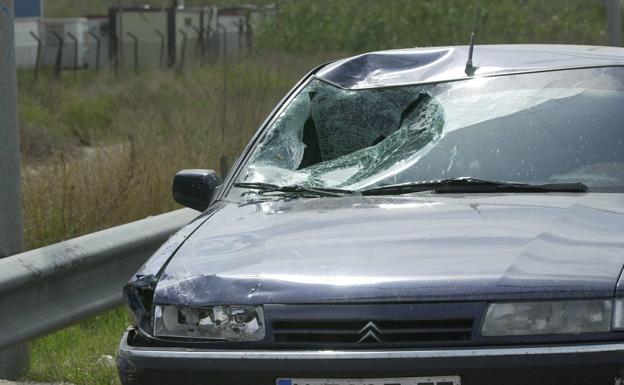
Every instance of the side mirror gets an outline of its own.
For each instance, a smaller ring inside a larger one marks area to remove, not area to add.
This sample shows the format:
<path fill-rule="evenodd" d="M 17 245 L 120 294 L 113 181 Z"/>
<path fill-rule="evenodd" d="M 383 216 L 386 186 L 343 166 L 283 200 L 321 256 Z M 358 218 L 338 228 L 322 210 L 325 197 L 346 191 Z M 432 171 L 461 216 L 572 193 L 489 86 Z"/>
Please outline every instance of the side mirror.
<path fill-rule="evenodd" d="M 177 173 L 173 182 L 173 196 L 175 201 L 185 206 L 202 212 L 207 209 L 213 197 L 217 187 L 222 184 L 222 180 L 214 170 L 184 170 Z"/>

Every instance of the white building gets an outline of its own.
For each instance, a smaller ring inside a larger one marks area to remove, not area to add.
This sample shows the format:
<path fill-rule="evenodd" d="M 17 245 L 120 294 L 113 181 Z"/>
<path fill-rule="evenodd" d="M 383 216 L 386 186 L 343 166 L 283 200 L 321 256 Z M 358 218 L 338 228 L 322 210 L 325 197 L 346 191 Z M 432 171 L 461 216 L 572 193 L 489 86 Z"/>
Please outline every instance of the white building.
<path fill-rule="evenodd" d="M 15 51 L 16 63 L 19 68 L 34 68 L 37 55 L 37 40 L 32 35 L 39 37 L 41 36 L 41 20 L 43 12 L 43 4 L 42 0 L 20 0 L 14 2 L 15 18 L 15 43 L 16 47 Z"/>
<path fill-rule="evenodd" d="M 83 68 L 87 66 L 87 54 L 88 48 L 87 44 L 88 22 L 87 18 L 69 18 L 65 19 L 43 19 L 42 23 L 44 50 L 42 57 L 42 65 L 49 66 L 53 66 L 56 62 L 60 45 L 59 37 L 63 40 L 62 60 L 62 68 L 66 69 L 70 69 L 74 68 L 74 62 L 77 48 L 77 68 Z M 74 42 L 73 38 L 77 39 Z"/>

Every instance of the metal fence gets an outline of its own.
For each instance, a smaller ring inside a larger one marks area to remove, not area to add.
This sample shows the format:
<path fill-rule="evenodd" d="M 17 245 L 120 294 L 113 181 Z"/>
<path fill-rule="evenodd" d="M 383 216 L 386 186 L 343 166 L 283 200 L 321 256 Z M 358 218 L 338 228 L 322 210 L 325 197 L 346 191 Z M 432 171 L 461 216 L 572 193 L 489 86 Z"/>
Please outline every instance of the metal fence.
<path fill-rule="evenodd" d="M 51 34 L 56 39 L 44 41 L 40 36 L 33 32 L 33 40 L 38 43 L 37 55 L 31 55 L 36 76 L 44 68 L 49 69 L 55 76 L 60 77 L 64 71 L 96 70 L 137 71 L 152 68 L 169 68 L 182 69 L 186 67 L 202 65 L 240 57 L 249 51 L 250 44 L 248 40 L 249 34 L 243 32 L 243 34 L 228 32 L 201 36 L 194 31 L 190 33 L 183 30 L 177 31 L 180 37 L 175 55 L 170 54 L 168 40 L 164 35 L 160 37 L 155 29 L 153 37 L 141 38 L 129 30 L 123 39 L 119 39 L 114 49 L 110 49 L 110 38 L 91 34 L 89 38 L 83 41 L 79 41 L 71 35 Z"/>
<path fill-rule="evenodd" d="M 274 12 L 275 8 L 246 6 L 225 8 L 207 7 L 185 8 L 166 7 L 162 8 L 111 8 L 108 15 L 88 18 L 58 19 L 44 19 L 39 23 L 19 23 L 20 38 L 18 42 L 18 65 L 23 68 L 33 68 L 36 77 L 43 68 L 48 69 L 59 78 L 64 71 L 94 70 L 137 71 L 149 68 L 168 68 L 180 70 L 190 66 L 217 62 L 231 58 L 235 59 L 251 51 L 253 46 L 254 30 L 261 22 Z"/>
<path fill-rule="evenodd" d="M 87 235 L 53 245 L 0 259 L 0 350 L 52 332 L 120 305 L 122 298 L 121 289 L 130 277 L 169 236 L 197 216 L 198 212 L 188 209 L 182 209 Z"/>

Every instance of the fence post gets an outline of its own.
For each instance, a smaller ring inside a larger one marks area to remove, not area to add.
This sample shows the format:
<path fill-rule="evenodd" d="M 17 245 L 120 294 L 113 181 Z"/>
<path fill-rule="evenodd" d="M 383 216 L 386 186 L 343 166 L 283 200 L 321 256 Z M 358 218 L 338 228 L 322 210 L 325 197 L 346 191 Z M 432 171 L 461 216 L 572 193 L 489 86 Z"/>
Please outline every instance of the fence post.
<path fill-rule="evenodd" d="M 111 65 L 114 71 L 115 76 L 118 76 L 119 66 L 120 44 L 121 46 L 119 30 L 121 25 L 121 12 L 120 8 L 110 8 L 109 11 L 109 36 L 108 53 L 109 65 Z"/>
<path fill-rule="evenodd" d="M 620 4 L 620 0 L 606 0 L 607 4 L 608 33 L 609 37 L 609 45 L 614 46 L 621 46 L 621 21 Z"/>
<path fill-rule="evenodd" d="M 71 38 L 74 43 L 74 50 L 73 71 L 74 77 L 76 77 L 78 68 L 78 59 L 79 43 L 77 38 L 72 33 L 68 32 L 67 31 L 67 35 Z"/>
<path fill-rule="evenodd" d="M 135 73 L 138 73 L 139 69 L 139 43 L 138 38 L 135 34 L 128 30 L 127 35 L 134 40 L 134 69 Z"/>
<path fill-rule="evenodd" d="M 252 27 L 250 14 L 249 13 L 246 15 L 245 26 L 245 34 L 246 46 L 247 52 L 251 52 L 253 48 L 253 31 Z"/>
<path fill-rule="evenodd" d="M 214 58 L 215 54 L 215 51 L 214 46 L 215 48 L 214 40 L 215 32 L 213 28 L 208 25 L 206 26 L 207 32 L 207 39 L 206 50 L 208 54 L 208 58 L 207 61 L 210 62 L 215 62 Z"/>
<path fill-rule="evenodd" d="M 243 50 L 244 40 L 244 36 L 245 30 L 244 32 L 245 23 L 241 20 L 239 20 L 238 25 L 238 40 L 237 55 L 242 56 Z"/>
<path fill-rule="evenodd" d="M 42 42 L 40 38 L 32 31 L 30 31 L 30 35 L 36 40 L 37 44 L 37 53 L 34 72 L 34 79 L 37 80 L 40 65 L 42 46 Z"/>
<path fill-rule="evenodd" d="M 202 29 L 202 33 L 201 54 L 201 65 L 205 65 L 206 63 L 207 47 L 209 47 L 210 42 L 209 41 L 209 27 L 207 26 L 203 28 Z"/>
<path fill-rule="evenodd" d="M 177 5 L 174 5 L 168 8 L 167 13 L 167 46 L 168 54 L 167 67 L 171 69 L 175 69 L 177 58 L 177 38 L 176 23 Z"/>
<path fill-rule="evenodd" d="M 62 61 L 64 45 L 64 41 L 62 37 L 55 31 L 51 31 L 51 32 L 59 42 L 59 46 L 56 59 L 54 71 L 55 77 L 59 78 L 61 74 L 62 66 Z"/>
<path fill-rule="evenodd" d="M 123 16 L 124 12 L 120 1 L 117 14 L 118 20 L 117 26 L 118 30 L 115 31 L 117 38 L 117 44 L 116 61 L 115 74 L 118 75 L 120 64 L 124 70 L 125 68 L 125 48 L 124 37 L 123 30 L 124 32 Z"/>
<path fill-rule="evenodd" d="M 95 66 L 96 72 L 99 72 L 100 68 L 100 61 L 101 43 L 101 39 L 97 34 L 92 31 L 88 31 L 89 35 L 93 37 L 96 42 L 96 61 Z"/>
<path fill-rule="evenodd" d="M 186 48 L 187 44 L 188 36 L 184 30 L 183 29 L 179 29 L 180 34 L 183 36 L 182 47 L 181 46 L 180 59 L 178 71 L 179 69 L 180 73 L 183 69 L 185 65 Z"/>
<path fill-rule="evenodd" d="M 222 24 L 218 23 L 217 25 L 217 29 L 222 31 L 223 39 L 223 41 L 222 60 L 225 61 L 227 60 L 227 51 L 228 53 L 227 46 L 228 42 L 227 41 L 227 30 Z"/>
<path fill-rule="evenodd" d="M 13 13 L 13 0 L 0 0 L 0 149 L 0 164 L 1 168 L 0 189 L 0 241 L 0 258 L 21 252 L 23 248 L 23 224 L 21 190 L 19 136 L 17 117 L 17 82 L 16 78 Z M 20 344 L 4 350 L 0 350 L 0 379 L 15 379 L 21 376 L 27 368 L 29 363 L 29 348 L 27 344 Z"/>
<path fill-rule="evenodd" d="M 159 68 L 162 68 L 163 63 L 164 59 L 165 47 L 165 43 L 166 39 L 165 36 L 160 30 L 156 29 L 155 31 L 158 36 L 159 36 L 161 40 L 160 49 L 159 64 Z"/>
<path fill-rule="evenodd" d="M 207 61 L 210 62 L 215 62 L 214 58 L 215 56 L 215 41 L 216 31 L 212 28 L 213 24 L 213 19 L 214 21 L 217 14 L 216 7 L 209 7 L 208 18 L 206 25 L 206 32 L 207 46 L 206 48 L 208 56 Z"/>
<path fill-rule="evenodd" d="M 194 60 L 197 60 L 197 57 L 199 53 L 201 59 L 203 59 L 203 29 L 201 29 L 194 25 L 190 27 L 196 32 L 197 36 L 197 41 L 195 45 Z"/>

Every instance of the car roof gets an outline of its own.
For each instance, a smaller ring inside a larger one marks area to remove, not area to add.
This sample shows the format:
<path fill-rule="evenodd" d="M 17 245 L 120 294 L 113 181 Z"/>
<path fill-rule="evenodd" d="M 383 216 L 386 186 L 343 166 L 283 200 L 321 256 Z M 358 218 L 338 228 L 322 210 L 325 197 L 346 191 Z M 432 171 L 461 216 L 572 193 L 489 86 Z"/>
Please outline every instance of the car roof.
<path fill-rule="evenodd" d="M 346 89 L 361 89 L 468 79 L 465 71 L 469 46 L 449 46 L 443 47 L 417 48 L 372 52 L 347 58 L 328 64 L 316 73 L 316 77 Z M 596 46 L 561 45 L 476 45 L 474 49 L 473 64 L 478 67 L 474 76 L 487 76 L 563 69 L 614 66 L 624 65 L 624 48 Z"/>

